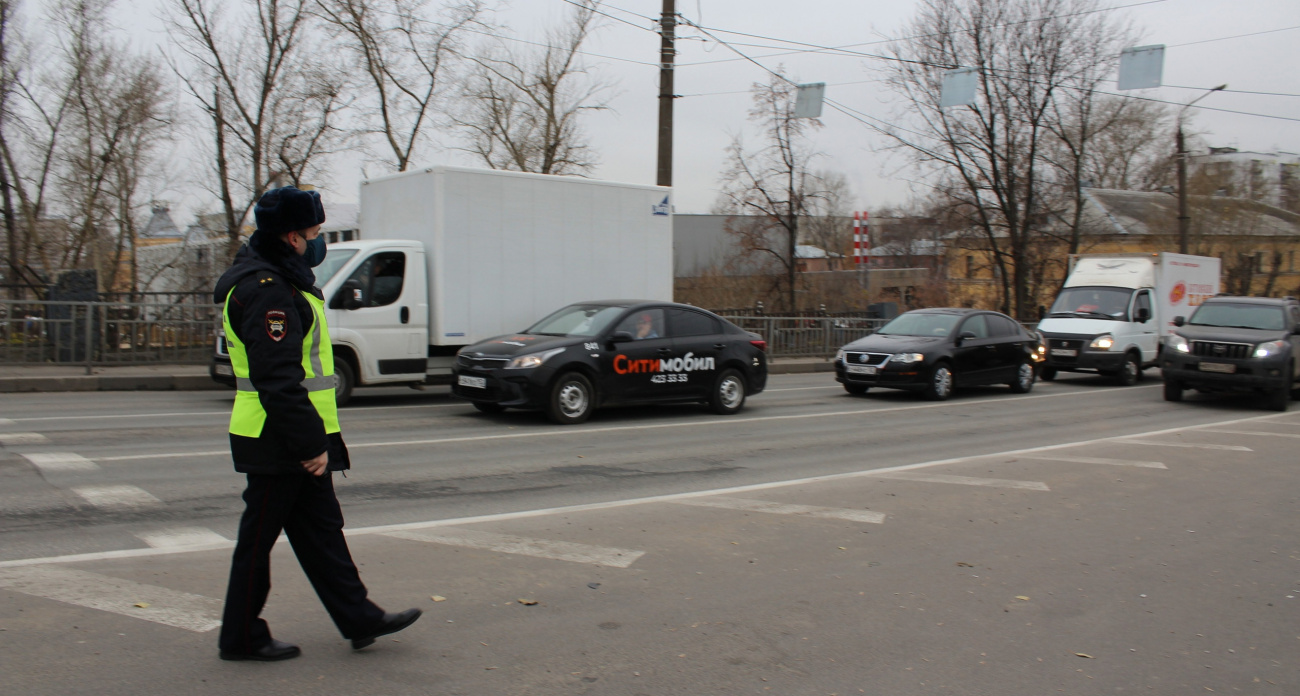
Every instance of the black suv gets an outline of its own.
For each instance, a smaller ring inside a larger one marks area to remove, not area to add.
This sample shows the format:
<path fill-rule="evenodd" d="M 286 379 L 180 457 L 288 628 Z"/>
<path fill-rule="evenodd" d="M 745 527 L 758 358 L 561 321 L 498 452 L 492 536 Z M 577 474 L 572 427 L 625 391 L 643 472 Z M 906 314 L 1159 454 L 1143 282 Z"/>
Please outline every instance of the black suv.
<path fill-rule="evenodd" d="M 1167 337 L 1161 358 L 1165 401 L 1182 401 L 1183 389 L 1192 388 L 1207 392 L 1253 390 L 1265 394 L 1269 408 L 1280 411 L 1287 410 L 1297 374 L 1297 358 L 1300 354 L 1300 304 L 1293 298 L 1269 298 L 1216 296 L 1201 304 L 1190 318 L 1176 317 L 1173 322 L 1178 328 Z"/>

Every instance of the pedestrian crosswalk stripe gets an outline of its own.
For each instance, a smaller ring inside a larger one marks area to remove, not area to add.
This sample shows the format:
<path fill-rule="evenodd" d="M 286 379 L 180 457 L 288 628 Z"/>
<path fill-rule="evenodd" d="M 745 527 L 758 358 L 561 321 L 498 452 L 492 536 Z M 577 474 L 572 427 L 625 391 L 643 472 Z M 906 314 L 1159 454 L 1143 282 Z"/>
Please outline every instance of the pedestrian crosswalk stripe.
<path fill-rule="evenodd" d="M 55 452 L 48 452 L 44 453 L 26 453 L 20 454 L 43 472 L 90 471 L 99 469 L 98 465 L 86 458 L 76 453 Z"/>
<path fill-rule="evenodd" d="M 639 551 L 589 545 L 570 542 L 527 538 L 504 534 L 474 530 L 439 527 L 435 528 L 386 532 L 384 536 L 424 542 L 428 542 L 564 561 L 626 568 L 642 556 L 645 552 Z"/>
<path fill-rule="evenodd" d="M 1069 462 L 1150 468 L 1167 469 L 1166 465 L 1160 462 L 1112 459 L 1045 454 L 1031 455 L 1019 455 L 1019 458 L 1036 460 Z"/>
<path fill-rule="evenodd" d="M 162 501 L 139 487 L 127 485 L 76 487 L 72 490 L 93 505 L 100 507 L 146 507 L 160 505 Z"/>
<path fill-rule="evenodd" d="M 15 445 L 38 444 L 48 442 L 48 438 L 39 433 L 32 433 L 0 433 L 0 445 Z"/>
<path fill-rule="evenodd" d="M 880 524 L 885 521 L 886 515 L 879 512 L 792 504 L 785 504 L 767 501 L 724 497 L 697 497 L 674 500 L 677 504 L 693 506 L 787 515 L 801 515 L 813 517 Z"/>
<path fill-rule="evenodd" d="M 50 566 L 0 568 L 0 588 L 69 604 L 118 614 L 201 633 L 212 630 L 220 625 L 222 602 L 213 598 L 74 569 Z"/>
<path fill-rule="evenodd" d="M 1220 433 L 1246 435 L 1269 436 L 1287 438 L 1300 439 L 1300 434 L 1290 433 L 1282 433 L 1255 431 L 1240 430 L 1215 429 L 1202 431 L 1205 432 Z"/>
<path fill-rule="evenodd" d="M 1235 445 L 1225 445 L 1198 443 L 1182 443 L 1156 442 L 1132 439 L 1134 440 L 1120 440 L 1115 442 L 1122 444 L 1132 444 L 1154 446 L 1188 448 L 1212 450 L 1254 452 L 1255 451 L 1248 447 Z"/>
<path fill-rule="evenodd" d="M 226 538 L 207 528 L 195 527 L 185 527 L 162 530 L 155 532 L 141 533 L 136 536 L 153 548 L 171 548 L 178 549 L 199 546 L 210 546 L 223 547 L 230 542 Z"/>
<path fill-rule="evenodd" d="M 1046 491 L 1050 490 L 1046 484 L 1040 482 L 996 479 L 936 474 L 917 473 L 910 471 L 873 473 L 871 477 L 911 481 L 1005 488 Z"/>

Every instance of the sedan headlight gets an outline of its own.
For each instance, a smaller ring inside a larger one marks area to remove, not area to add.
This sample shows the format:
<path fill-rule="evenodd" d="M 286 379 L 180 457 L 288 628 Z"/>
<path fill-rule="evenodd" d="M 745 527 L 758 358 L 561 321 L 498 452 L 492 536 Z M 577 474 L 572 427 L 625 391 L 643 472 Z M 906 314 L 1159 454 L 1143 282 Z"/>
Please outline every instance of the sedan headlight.
<path fill-rule="evenodd" d="M 1254 358 L 1266 358 L 1281 355 L 1285 350 L 1288 344 L 1285 341 L 1279 340 L 1257 344 L 1254 354 Z"/>
<path fill-rule="evenodd" d="M 891 356 L 891 361 L 906 364 L 910 364 L 923 361 L 924 357 L 922 353 L 898 353 Z"/>
<path fill-rule="evenodd" d="M 1190 348 L 1188 342 L 1185 337 L 1178 334 L 1169 334 L 1166 344 L 1167 348 L 1184 353 L 1190 353 Z"/>
<path fill-rule="evenodd" d="M 506 365 L 506 369 L 526 369 L 538 367 L 544 363 L 549 358 L 562 352 L 566 349 L 562 347 L 538 353 L 524 355 L 515 357 Z"/>
<path fill-rule="evenodd" d="M 842 362 L 845 358 L 845 350 L 842 348 L 837 351 L 835 358 L 834 357 L 835 362 Z"/>
<path fill-rule="evenodd" d="M 1089 345 L 1089 348 L 1098 350 L 1107 351 L 1111 349 L 1115 342 L 1113 336 L 1109 334 L 1105 334 L 1094 338 Z"/>

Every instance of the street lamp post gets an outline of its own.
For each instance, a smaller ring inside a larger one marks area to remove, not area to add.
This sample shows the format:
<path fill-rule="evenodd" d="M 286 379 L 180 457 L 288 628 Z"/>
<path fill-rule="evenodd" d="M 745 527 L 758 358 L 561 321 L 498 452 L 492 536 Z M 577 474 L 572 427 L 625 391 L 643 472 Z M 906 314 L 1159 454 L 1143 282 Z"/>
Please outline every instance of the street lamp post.
<path fill-rule="evenodd" d="M 1187 154 L 1183 130 L 1183 117 L 1187 109 L 1210 94 L 1227 88 L 1227 83 L 1211 89 L 1204 94 L 1183 106 L 1177 115 L 1176 146 L 1178 190 L 1178 219 L 1179 253 L 1187 255 L 1190 223 L 1188 212 L 1187 189 Z"/>

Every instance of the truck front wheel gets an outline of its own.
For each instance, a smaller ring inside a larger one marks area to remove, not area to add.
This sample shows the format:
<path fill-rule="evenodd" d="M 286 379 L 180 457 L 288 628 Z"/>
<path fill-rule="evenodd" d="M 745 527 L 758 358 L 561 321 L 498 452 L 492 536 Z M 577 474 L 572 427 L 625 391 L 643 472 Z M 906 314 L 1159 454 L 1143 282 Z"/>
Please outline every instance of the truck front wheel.
<path fill-rule="evenodd" d="M 1129 353 L 1126 357 L 1123 365 L 1115 377 L 1119 385 L 1124 386 L 1132 386 L 1142 379 L 1142 370 L 1140 357 Z"/>
<path fill-rule="evenodd" d="M 351 394 L 356 382 L 355 374 L 350 364 L 346 359 L 341 358 L 335 363 L 335 367 L 336 384 L 335 388 L 336 396 L 336 405 L 341 407 L 347 404 L 350 399 Z"/>
<path fill-rule="evenodd" d="M 594 391 L 590 382 L 585 376 L 577 372 L 569 372 L 560 376 L 553 385 L 546 409 L 548 417 L 554 422 L 560 424 L 578 424 L 586 421 L 594 408 Z"/>

